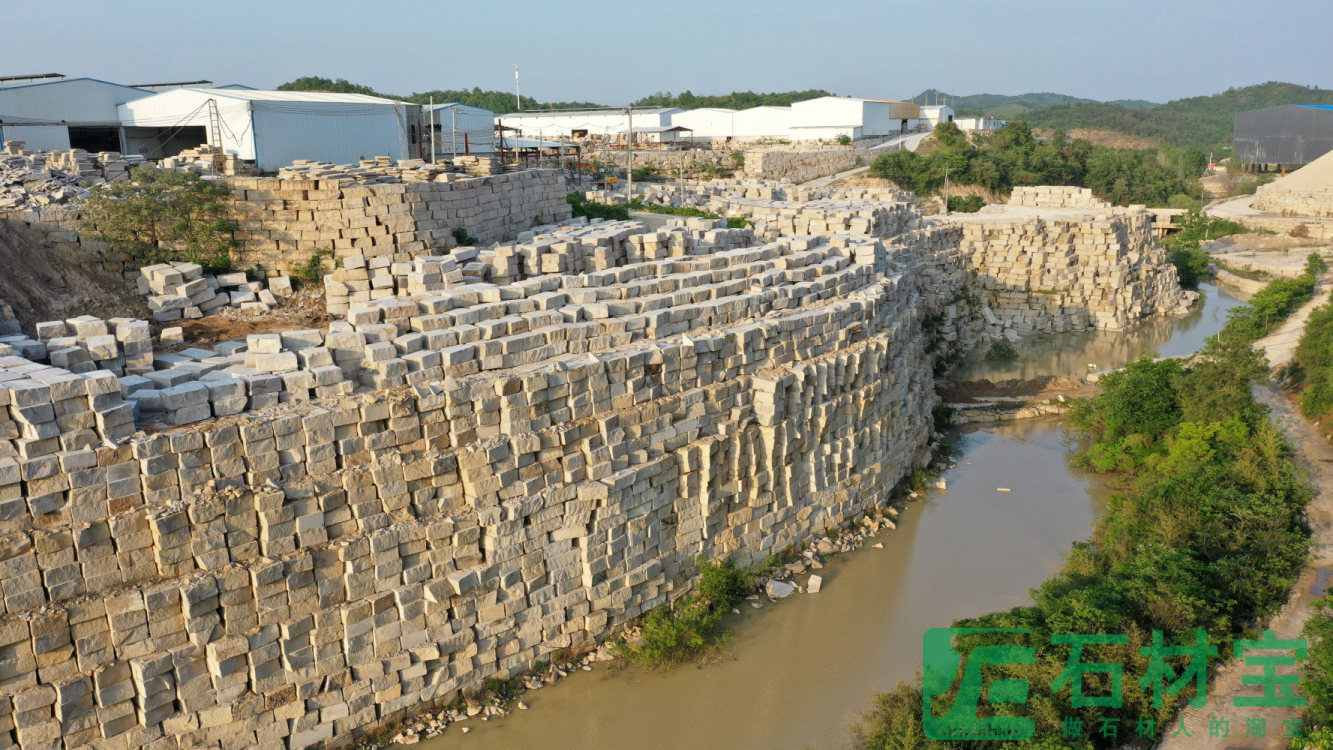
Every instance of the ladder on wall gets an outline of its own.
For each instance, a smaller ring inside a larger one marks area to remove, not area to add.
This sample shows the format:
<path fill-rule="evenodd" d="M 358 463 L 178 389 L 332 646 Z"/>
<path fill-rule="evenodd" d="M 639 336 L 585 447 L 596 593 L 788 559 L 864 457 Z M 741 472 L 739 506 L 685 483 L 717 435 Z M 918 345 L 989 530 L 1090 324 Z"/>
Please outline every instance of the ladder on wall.
<path fill-rule="evenodd" d="M 211 98 L 207 101 L 208 107 L 209 122 L 208 143 L 214 149 L 211 157 L 212 169 L 215 174 L 220 174 L 223 168 L 225 159 L 222 140 L 221 121 L 216 99 Z"/>

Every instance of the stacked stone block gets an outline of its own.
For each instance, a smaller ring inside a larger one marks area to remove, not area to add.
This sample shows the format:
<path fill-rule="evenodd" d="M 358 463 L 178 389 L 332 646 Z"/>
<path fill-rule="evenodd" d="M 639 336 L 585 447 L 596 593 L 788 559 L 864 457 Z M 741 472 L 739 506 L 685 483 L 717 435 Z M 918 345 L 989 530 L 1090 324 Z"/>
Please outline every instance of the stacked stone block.
<path fill-rule="evenodd" d="M 238 188 L 234 198 L 240 226 L 236 236 L 241 246 L 234 253 L 242 266 L 259 264 L 271 269 L 285 269 L 306 263 L 316 253 L 331 250 L 338 259 L 353 255 L 408 261 L 416 255 L 431 254 L 454 246 L 453 231 L 462 228 L 482 242 L 500 241 L 532 226 L 560 221 L 570 216 L 560 173 L 553 170 L 527 170 L 505 174 L 445 182 L 397 182 L 359 185 L 336 179 L 239 179 L 232 182 Z"/>
<path fill-rule="evenodd" d="M 1150 212 L 1119 209 L 1094 215 L 1044 216 L 962 215 L 949 218 L 962 229 L 961 252 L 968 269 L 977 275 L 973 283 L 987 295 L 989 336 L 1072 331 L 1085 329 L 1122 330 L 1151 316 L 1177 312 L 1189 303 L 1166 252 L 1155 242 Z"/>
<path fill-rule="evenodd" d="M 1021 186 L 1013 188 L 1007 205 L 1040 208 L 1105 210 L 1111 208 L 1110 204 L 1095 197 L 1090 189 L 1068 186 Z"/>

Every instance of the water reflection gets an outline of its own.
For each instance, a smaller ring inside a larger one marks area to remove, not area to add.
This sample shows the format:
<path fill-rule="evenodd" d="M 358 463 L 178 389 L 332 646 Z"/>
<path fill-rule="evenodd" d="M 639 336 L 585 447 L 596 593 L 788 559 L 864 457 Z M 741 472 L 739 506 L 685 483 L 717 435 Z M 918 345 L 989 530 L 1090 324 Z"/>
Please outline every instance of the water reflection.
<path fill-rule="evenodd" d="M 1202 347 L 1208 337 L 1220 330 L 1229 310 L 1244 303 L 1210 283 L 1199 286 L 1204 298 L 1188 316 L 1181 318 L 1156 318 L 1128 331 L 1087 331 L 1026 337 L 1014 345 L 1021 355 L 1017 362 L 999 363 L 985 360 L 985 347 L 972 352 L 951 372 L 950 377 L 957 380 L 1031 378 L 1048 375 L 1083 376 L 1092 370 L 1104 370 L 1118 367 L 1137 358 L 1146 352 L 1154 352 L 1162 356 L 1176 356 L 1192 353 Z"/>

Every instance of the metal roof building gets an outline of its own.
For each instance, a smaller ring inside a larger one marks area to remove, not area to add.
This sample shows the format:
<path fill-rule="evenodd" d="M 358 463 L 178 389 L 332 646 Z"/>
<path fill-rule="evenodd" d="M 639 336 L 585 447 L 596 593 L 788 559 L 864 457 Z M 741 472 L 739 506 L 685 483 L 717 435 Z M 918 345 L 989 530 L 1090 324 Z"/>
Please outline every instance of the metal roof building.
<path fill-rule="evenodd" d="M 457 102 L 434 105 L 435 150 L 437 157 L 493 153 L 495 149 L 495 113 L 490 110 Z M 422 109 L 424 118 L 428 118 L 432 107 L 426 104 Z M 430 145 L 428 140 L 424 145 L 429 149 Z"/>
<path fill-rule="evenodd" d="M 118 105 L 151 96 L 149 91 L 90 78 L 71 78 L 46 82 L 0 87 L 0 141 L 23 141 L 28 149 L 62 150 L 72 148 L 82 148 L 91 152 L 124 150 Z"/>
<path fill-rule="evenodd" d="M 346 163 L 385 154 L 397 160 L 420 157 L 420 106 L 366 95 L 318 92 L 180 88 L 121 104 L 117 110 L 125 129 L 126 151 L 156 160 L 208 142 L 242 159 L 254 161 L 262 172 L 272 172 L 299 159 Z"/>
<path fill-rule="evenodd" d="M 1233 144 L 1243 164 L 1250 165 L 1305 165 L 1333 150 L 1333 105 L 1281 105 L 1237 114 L 1233 134 Z"/>

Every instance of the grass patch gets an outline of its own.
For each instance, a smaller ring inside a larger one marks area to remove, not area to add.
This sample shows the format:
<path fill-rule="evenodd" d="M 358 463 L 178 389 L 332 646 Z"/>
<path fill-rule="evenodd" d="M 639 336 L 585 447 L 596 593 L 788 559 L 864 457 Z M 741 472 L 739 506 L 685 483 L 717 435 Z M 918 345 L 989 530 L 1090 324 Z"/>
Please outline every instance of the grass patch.
<path fill-rule="evenodd" d="M 578 193 L 568 193 L 566 200 L 571 207 L 573 217 L 584 217 L 590 219 L 617 220 L 629 220 L 629 207 L 622 205 L 613 205 L 587 201 Z"/>

